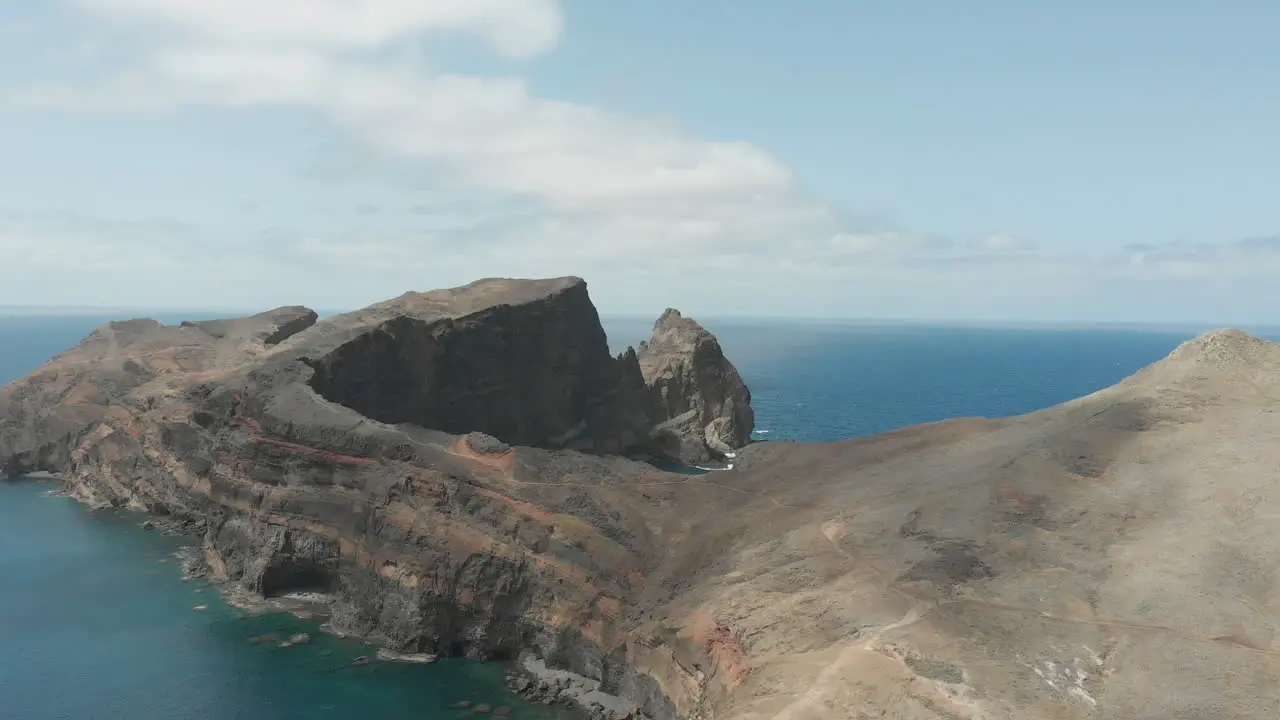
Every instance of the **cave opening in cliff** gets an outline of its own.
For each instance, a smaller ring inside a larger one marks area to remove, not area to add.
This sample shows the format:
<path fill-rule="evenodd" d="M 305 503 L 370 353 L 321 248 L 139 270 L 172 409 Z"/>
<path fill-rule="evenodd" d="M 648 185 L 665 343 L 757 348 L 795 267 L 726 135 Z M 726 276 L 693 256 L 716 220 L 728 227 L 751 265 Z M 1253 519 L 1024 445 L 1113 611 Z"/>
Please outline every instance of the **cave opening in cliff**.
<path fill-rule="evenodd" d="M 291 593 L 306 592 L 331 593 L 336 587 L 335 577 L 327 569 L 311 563 L 288 563 L 268 567 L 263 573 L 261 579 L 261 592 L 264 597 L 277 597 Z"/>

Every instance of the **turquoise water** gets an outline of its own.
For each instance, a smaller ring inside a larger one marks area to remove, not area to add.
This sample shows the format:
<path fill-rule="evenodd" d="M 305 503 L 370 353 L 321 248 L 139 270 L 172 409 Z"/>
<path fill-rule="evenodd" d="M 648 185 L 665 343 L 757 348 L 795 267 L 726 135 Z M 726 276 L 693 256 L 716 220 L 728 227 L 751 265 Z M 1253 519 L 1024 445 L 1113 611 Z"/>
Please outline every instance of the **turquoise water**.
<path fill-rule="evenodd" d="M 48 484 L 0 483 L 0 719 L 9 720 L 57 718 L 105 720 L 434 719 L 476 717 L 447 707 L 460 700 L 511 705 L 514 718 L 537 719 L 548 711 L 508 697 L 502 689 L 503 667 L 455 661 L 426 666 L 383 664 L 349 667 L 353 657 L 372 654 L 370 648 L 324 635 L 291 616 L 246 617 L 229 608 L 203 582 L 183 582 L 172 556 L 180 541 L 141 530 L 135 514 L 88 511 L 72 501 L 48 495 Z M 1036 410 L 1109 385 L 1166 354 L 1192 332 L 1055 331 L 793 325 L 738 322 L 708 322 L 752 388 L 760 439 L 828 440 L 961 415 L 1005 416 Z M 0 319 L 0 383 L 18 377 L 79 340 L 99 322 L 98 318 Z M 649 322 L 607 321 L 613 343 L 634 343 L 646 336 Z M 302 631 L 312 632 L 312 644 L 285 649 L 248 640 L 269 632 L 283 636 Z"/>
<path fill-rule="evenodd" d="M 324 719 L 426 719 L 475 717 L 448 707 L 461 699 L 512 706 L 511 718 L 548 718 L 547 710 L 505 695 L 503 666 L 450 660 L 427 666 L 376 662 L 362 666 L 349 665 L 357 657 L 374 653 L 369 647 L 317 632 L 315 626 L 288 615 L 248 616 L 224 604 L 214 588 L 200 581 L 183 582 L 172 554 L 180 542 L 139 528 L 136 514 L 120 512 L 89 512 L 70 499 L 50 496 L 47 483 L 28 481 L 0 485 L 0 717 L 12 720 L 46 718 L 159 720 Z M 311 633 L 311 644 L 279 649 L 276 642 L 252 643 L 250 638 L 272 633 L 282 639 L 299 632 Z"/>
<path fill-rule="evenodd" d="M 449 707 L 460 700 L 510 707 L 515 720 L 536 720 L 553 717 L 552 711 L 514 697 L 504 690 L 504 666 L 447 660 L 430 665 L 382 663 L 351 667 L 354 658 L 375 653 L 372 648 L 321 633 L 315 626 L 288 615 L 249 616 L 227 606 L 214 589 L 199 581 L 184 582 L 173 555 L 183 541 L 138 528 L 142 515 L 120 511 L 89 511 L 72 500 L 49 495 L 49 483 L 23 481 L 0 483 L 0 720 L 435 720 L 483 717 Z M 97 318 L 0 318 L 0 384 L 20 376 L 77 342 L 102 320 Z M 282 638 L 301 632 L 311 633 L 312 643 L 283 649 L 275 643 L 251 643 L 250 638 L 272 633 Z"/>

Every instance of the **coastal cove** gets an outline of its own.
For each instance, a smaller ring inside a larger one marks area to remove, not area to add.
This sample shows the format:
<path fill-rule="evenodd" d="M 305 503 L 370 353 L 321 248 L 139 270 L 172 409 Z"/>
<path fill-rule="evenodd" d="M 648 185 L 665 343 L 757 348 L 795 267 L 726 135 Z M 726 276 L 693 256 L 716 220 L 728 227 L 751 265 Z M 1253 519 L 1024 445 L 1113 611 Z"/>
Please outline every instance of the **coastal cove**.
<path fill-rule="evenodd" d="M 19 720 L 54 718 L 106 718 L 231 720 L 329 718 L 336 720 L 372 718 L 430 720 L 487 716 L 452 707 L 461 701 L 507 708 L 513 720 L 550 720 L 558 711 L 514 697 L 504 686 L 507 665 L 448 659 L 428 665 L 376 661 L 353 666 L 358 657 L 375 655 L 375 648 L 321 632 L 317 624 L 286 614 L 250 614 L 227 605 L 216 588 L 203 580 L 183 581 L 175 553 L 192 539 L 170 537 L 138 527 L 146 516 L 132 511 L 89 510 L 72 499 L 54 495 L 55 483 L 13 478 L 0 484 L 0 569 L 5 579 L 0 597 L 0 693 L 4 717 Z M 308 633 L 311 642 L 283 649 L 278 642 L 298 633 Z"/>

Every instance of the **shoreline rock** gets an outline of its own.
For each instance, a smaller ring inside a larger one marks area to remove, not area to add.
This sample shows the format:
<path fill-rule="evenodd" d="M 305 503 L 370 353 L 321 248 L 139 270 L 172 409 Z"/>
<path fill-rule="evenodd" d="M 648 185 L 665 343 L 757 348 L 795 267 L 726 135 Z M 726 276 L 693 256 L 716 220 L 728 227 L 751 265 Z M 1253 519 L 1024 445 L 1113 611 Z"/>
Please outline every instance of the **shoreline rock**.
<path fill-rule="evenodd" d="M 571 704 L 583 712 L 589 720 L 650 720 L 634 704 L 622 698 L 602 691 L 600 682 L 572 672 L 548 667 L 542 659 L 531 653 L 522 653 L 516 663 L 517 672 L 508 677 L 508 687 L 514 692 L 528 700 L 546 705 Z"/>
<path fill-rule="evenodd" d="M 386 662 L 392 662 L 414 664 L 431 664 L 438 660 L 438 656 L 427 653 L 398 653 L 385 649 L 378 649 L 376 653 L 376 658 Z"/>

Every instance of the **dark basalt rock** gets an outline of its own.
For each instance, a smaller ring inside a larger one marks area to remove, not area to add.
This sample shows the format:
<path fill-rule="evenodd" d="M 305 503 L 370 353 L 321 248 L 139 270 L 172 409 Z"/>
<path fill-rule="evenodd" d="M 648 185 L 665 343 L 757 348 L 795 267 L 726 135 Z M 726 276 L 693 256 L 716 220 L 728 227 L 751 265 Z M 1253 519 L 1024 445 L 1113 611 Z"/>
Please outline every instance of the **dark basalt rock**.
<path fill-rule="evenodd" d="M 359 331 L 334 347 L 302 348 L 300 357 L 313 372 L 308 384 L 321 396 L 374 420 L 390 424 L 406 423 L 459 435 L 479 431 L 514 445 L 574 449 L 605 453 L 628 453 L 643 444 L 653 423 L 637 366 L 626 357 L 612 358 L 598 316 L 581 279 L 570 278 L 533 283 L 538 293 L 507 300 L 504 295 L 524 292 L 529 281 L 487 280 L 444 293 L 410 294 L 368 311 L 353 313 L 340 321 Z"/>

